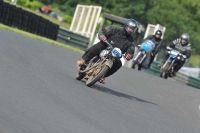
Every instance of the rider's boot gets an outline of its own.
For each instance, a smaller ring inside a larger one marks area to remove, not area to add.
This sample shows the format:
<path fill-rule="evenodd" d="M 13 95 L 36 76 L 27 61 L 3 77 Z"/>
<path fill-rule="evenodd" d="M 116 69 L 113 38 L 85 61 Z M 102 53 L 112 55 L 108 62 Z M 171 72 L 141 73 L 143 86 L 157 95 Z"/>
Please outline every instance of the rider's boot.
<path fill-rule="evenodd" d="M 80 66 L 84 65 L 85 61 L 82 59 L 81 59 L 77 61 L 77 65 Z"/>
<path fill-rule="evenodd" d="M 105 84 L 105 77 L 103 76 L 99 81 L 100 83 Z"/>

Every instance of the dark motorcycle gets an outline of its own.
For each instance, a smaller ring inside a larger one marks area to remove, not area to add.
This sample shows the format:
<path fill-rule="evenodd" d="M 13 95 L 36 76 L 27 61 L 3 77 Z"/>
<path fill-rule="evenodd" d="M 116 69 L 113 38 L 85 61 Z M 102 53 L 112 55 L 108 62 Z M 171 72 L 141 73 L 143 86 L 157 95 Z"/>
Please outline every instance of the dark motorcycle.
<path fill-rule="evenodd" d="M 112 68 L 113 64 L 113 62 L 117 59 L 115 58 L 120 58 L 122 57 L 122 53 L 120 49 L 112 46 L 108 41 L 104 41 L 108 44 L 108 48 L 104 50 L 103 49 L 99 55 L 92 58 L 89 62 L 82 66 L 77 66 L 78 73 L 76 77 L 77 80 L 86 79 L 86 85 L 89 87 L 93 85 L 98 81 Z"/>

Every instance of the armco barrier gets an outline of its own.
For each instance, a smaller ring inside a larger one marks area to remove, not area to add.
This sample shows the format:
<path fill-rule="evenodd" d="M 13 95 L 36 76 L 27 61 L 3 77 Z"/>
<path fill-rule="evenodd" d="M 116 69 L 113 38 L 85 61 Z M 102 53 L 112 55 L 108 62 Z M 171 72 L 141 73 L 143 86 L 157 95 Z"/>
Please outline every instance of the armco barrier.
<path fill-rule="evenodd" d="M 188 76 L 188 81 L 187 85 L 197 88 L 199 88 L 200 90 L 200 79 L 199 78 L 189 77 Z"/>
<path fill-rule="evenodd" d="M 0 1 L 0 23 L 2 23 L 8 26 L 15 27 L 21 30 L 35 34 L 51 39 L 56 40 L 59 28 L 59 25 L 57 25 L 45 19 L 40 16 L 38 16 L 35 14 L 22 9 L 8 3 L 4 2 L 1 0 Z"/>
<path fill-rule="evenodd" d="M 159 62 L 154 62 L 151 64 L 151 68 L 149 69 L 144 69 L 145 72 L 152 74 L 156 76 L 159 76 L 160 74 L 160 70 L 158 66 Z"/>
<path fill-rule="evenodd" d="M 186 75 L 186 74 L 179 72 L 178 72 L 174 78 L 173 76 L 173 80 L 174 80 L 176 81 L 187 85 L 190 86 L 200 89 L 200 79 L 198 78 L 191 77 Z M 159 62 L 153 62 L 150 69 L 144 69 L 144 71 L 150 74 L 152 74 L 156 76 L 160 76 L 160 70 L 158 66 Z"/>
<path fill-rule="evenodd" d="M 60 27 L 58 33 L 57 37 L 57 41 L 62 43 L 67 44 L 71 46 L 79 48 L 83 50 L 86 50 L 87 49 L 90 42 L 90 39 L 84 36 L 80 35 L 76 33 L 74 33 L 71 31 L 70 31 L 67 29 Z"/>

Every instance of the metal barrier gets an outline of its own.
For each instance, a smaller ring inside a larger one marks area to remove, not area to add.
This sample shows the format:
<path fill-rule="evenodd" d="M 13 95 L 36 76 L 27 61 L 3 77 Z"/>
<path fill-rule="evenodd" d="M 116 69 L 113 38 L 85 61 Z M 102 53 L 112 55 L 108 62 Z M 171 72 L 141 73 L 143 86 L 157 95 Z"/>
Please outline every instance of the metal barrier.
<path fill-rule="evenodd" d="M 180 72 L 178 72 L 175 77 L 171 78 L 177 82 L 179 82 L 187 85 L 190 86 L 200 89 L 200 79 L 198 78 L 196 78 L 192 77 Z M 145 69 L 144 71 L 150 74 L 152 74 L 158 76 L 160 75 L 160 70 L 158 66 L 159 62 L 153 62 L 150 69 Z"/>
<path fill-rule="evenodd" d="M 189 77 L 188 76 L 188 80 L 187 85 L 197 88 L 199 88 L 200 90 L 200 79 L 199 78 Z"/>
<path fill-rule="evenodd" d="M 73 32 L 69 30 L 62 27 L 60 27 L 58 31 L 57 40 L 59 42 L 70 45 L 71 46 L 79 48 L 83 50 L 86 50 L 88 48 L 90 41 L 90 39 L 86 37 L 79 34 Z"/>

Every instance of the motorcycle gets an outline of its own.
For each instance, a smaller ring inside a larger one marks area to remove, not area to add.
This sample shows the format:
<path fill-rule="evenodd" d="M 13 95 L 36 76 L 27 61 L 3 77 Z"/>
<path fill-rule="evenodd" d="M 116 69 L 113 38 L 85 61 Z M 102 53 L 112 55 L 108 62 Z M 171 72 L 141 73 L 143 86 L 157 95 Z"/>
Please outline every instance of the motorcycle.
<path fill-rule="evenodd" d="M 142 67 L 147 68 L 150 61 L 150 58 L 149 60 L 151 52 L 154 48 L 155 47 L 155 43 L 154 42 L 150 40 L 147 40 L 145 41 L 140 45 L 139 46 L 139 51 L 136 55 L 133 60 L 133 63 L 132 68 L 135 68 L 136 65 L 138 65 L 138 67 Z M 146 58 L 147 57 L 149 58 Z"/>
<path fill-rule="evenodd" d="M 168 58 L 164 64 L 163 65 L 162 67 L 161 65 L 161 70 L 160 77 L 164 77 L 166 79 L 169 77 L 173 77 L 174 67 L 177 63 L 178 60 L 184 60 L 184 58 L 182 54 L 178 51 L 174 49 L 168 48 L 167 47 L 169 56 Z"/>
<path fill-rule="evenodd" d="M 101 51 L 99 55 L 92 58 L 89 62 L 82 66 L 78 66 L 77 64 L 78 75 L 77 73 L 76 78 L 78 80 L 84 79 L 83 78 L 87 80 L 86 82 L 86 86 L 90 87 L 90 86 L 94 85 L 97 81 L 101 81 L 100 80 L 112 67 L 114 62 L 117 58 L 121 58 L 122 57 L 122 53 L 120 49 L 112 46 L 108 41 L 105 41 L 108 45 L 107 49 Z"/>

